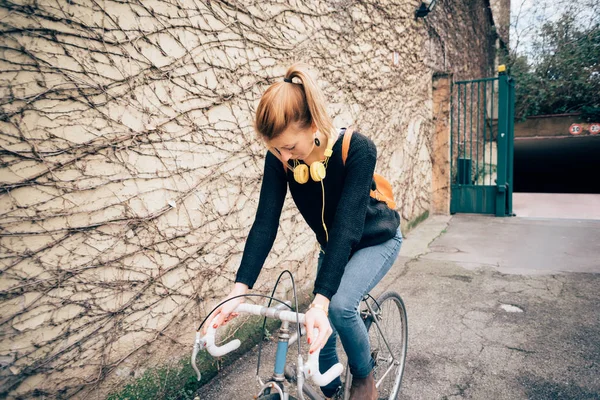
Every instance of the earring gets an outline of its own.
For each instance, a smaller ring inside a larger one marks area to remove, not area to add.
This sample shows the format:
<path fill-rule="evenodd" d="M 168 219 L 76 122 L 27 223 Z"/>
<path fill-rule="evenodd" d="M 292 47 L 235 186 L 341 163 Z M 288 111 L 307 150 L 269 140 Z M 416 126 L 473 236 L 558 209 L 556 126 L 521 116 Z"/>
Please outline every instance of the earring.
<path fill-rule="evenodd" d="M 317 139 L 319 138 L 315 136 L 315 137 L 314 141 L 316 146 L 319 147 L 320 145 L 321 144 L 319 139 Z"/>

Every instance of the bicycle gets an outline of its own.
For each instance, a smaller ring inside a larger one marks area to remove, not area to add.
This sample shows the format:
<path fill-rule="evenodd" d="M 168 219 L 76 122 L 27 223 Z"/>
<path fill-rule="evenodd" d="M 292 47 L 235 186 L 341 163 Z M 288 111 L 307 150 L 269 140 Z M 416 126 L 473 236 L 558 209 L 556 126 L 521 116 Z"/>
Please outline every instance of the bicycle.
<path fill-rule="evenodd" d="M 339 362 L 322 375 L 319 371 L 318 359 L 320 351 L 316 351 L 304 362 L 299 348 L 296 368 L 286 364 L 288 347 L 293 344 L 304 334 L 304 314 L 293 311 L 284 311 L 285 306 L 291 309 L 291 301 L 284 302 L 270 297 L 282 304 L 274 307 L 242 303 L 236 308 L 235 312 L 262 316 L 282 320 L 282 325 L 278 332 L 278 340 L 273 377 L 265 383 L 257 376 L 260 387 L 258 395 L 254 398 L 262 400 L 297 400 L 288 393 L 288 387 L 283 382 L 296 383 L 299 400 L 305 400 L 304 394 L 311 400 L 323 400 L 324 398 L 316 389 L 304 384 L 306 379 L 310 377 L 317 386 L 324 386 L 343 373 L 344 368 Z M 404 302 L 398 293 L 389 290 L 376 300 L 369 294 L 362 299 L 360 314 L 368 330 L 372 356 L 376 363 L 373 371 L 380 399 L 395 400 L 399 393 L 404 370 L 407 348 L 407 316 Z M 220 357 L 238 348 L 241 344 L 238 338 L 221 346 L 214 345 L 215 331 L 211 323 L 205 336 L 201 337 L 201 328 L 197 330 L 192 357 L 192 365 L 200 381 L 201 374 L 196 365 L 195 359 L 200 349 L 205 349 L 214 357 Z M 341 393 L 344 400 L 349 399 L 351 375 L 347 367 Z M 290 335 L 290 323 L 296 323 L 297 331 Z"/>

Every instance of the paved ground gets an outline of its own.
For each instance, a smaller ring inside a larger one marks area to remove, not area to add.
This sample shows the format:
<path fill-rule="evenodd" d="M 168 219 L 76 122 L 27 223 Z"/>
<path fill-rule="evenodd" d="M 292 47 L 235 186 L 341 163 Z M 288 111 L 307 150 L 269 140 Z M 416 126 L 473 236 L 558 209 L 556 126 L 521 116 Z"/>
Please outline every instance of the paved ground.
<path fill-rule="evenodd" d="M 600 399 L 600 246 L 600 221 L 532 219 L 458 215 L 453 217 L 432 217 L 410 233 L 392 270 L 377 288 L 378 293 L 392 289 L 401 293 L 408 309 L 409 333 L 409 349 L 403 387 L 399 399 Z M 235 365 L 224 370 L 198 393 L 200 399 L 252 398 L 256 393 L 256 352 L 250 352 Z M 272 353 L 273 347 L 270 343 L 267 350 Z M 265 366 L 264 375 L 270 374 Z"/>
<path fill-rule="evenodd" d="M 600 194 L 581 194 L 559 193 L 513 193 L 513 211 L 519 217 L 549 218 L 570 219 L 585 219 L 600 220 Z"/>

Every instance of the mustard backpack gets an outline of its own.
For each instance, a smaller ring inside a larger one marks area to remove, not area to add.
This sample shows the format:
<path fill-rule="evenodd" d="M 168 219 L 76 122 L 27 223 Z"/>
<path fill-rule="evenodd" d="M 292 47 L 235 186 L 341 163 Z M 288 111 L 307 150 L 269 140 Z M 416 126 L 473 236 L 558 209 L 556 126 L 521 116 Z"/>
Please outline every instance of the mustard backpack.
<path fill-rule="evenodd" d="M 370 196 L 378 200 L 386 203 L 389 208 L 394 209 L 396 208 L 396 203 L 394 199 L 393 191 L 391 185 L 388 180 L 378 173 L 375 173 L 373 178 L 376 186 L 375 190 L 370 190 Z M 345 165 L 349 150 L 352 135 L 354 131 L 353 127 L 349 127 L 345 130 L 342 146 L 342 156 L 343 164 Z"/>

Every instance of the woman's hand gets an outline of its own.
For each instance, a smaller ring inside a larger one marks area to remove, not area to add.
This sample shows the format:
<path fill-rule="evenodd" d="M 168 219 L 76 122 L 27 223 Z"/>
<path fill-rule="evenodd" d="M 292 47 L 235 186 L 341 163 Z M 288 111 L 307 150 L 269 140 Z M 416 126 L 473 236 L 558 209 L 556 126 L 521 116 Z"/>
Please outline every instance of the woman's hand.
<path fill-rule="evenodd" d="M 202 334 L 206 335 L 209 325 L 212 323 L 215 329 L 222 325 L 224 325 L 238 315 L 237 313 L 233 312 L 237 307 L 240 304 L 244 302 L 244 297 L 240 297 L 233 300 L 228 301 L 216 309 L 207 320 L 202 330 Z M 226 298 L 229 299 L 239 295 L 246 294 L 248 290 L 248 286 L 242 283 L 237 282 L 232 290 Z"/>
<path fill-rule="evenodd" d="M 313 305 L 305 314 L 305 325 L 307 333 L 307 340 L 310 347 L 308 352 L 312 354 L 315 350 L 319 350 L 323 348 L 332 332 L 327 313 L 329 303 L 329 299 L 319 294 L 318 293 L 313 301 Z M 319 333 L 318 337 L 314 337 L 313 330 L 315 328 L 319 329 Z"/>

